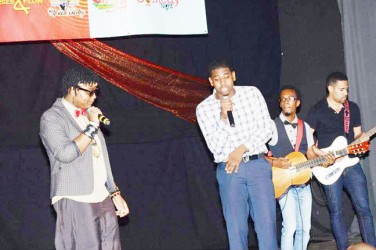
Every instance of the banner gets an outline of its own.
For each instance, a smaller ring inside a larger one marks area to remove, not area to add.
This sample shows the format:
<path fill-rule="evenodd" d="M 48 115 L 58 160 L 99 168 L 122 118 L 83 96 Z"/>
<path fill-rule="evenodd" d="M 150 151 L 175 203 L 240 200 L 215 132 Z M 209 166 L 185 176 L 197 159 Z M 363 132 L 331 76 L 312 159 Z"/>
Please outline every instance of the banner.
<path fill-rule="evenodd" d="M 0 42 L 72 39 L 99 38 L 135 35 L 150 34 L 182 35 L 199 34 L 207 34 L 207 28 L 205 6 L 204 0 L 0 0 Z"/>

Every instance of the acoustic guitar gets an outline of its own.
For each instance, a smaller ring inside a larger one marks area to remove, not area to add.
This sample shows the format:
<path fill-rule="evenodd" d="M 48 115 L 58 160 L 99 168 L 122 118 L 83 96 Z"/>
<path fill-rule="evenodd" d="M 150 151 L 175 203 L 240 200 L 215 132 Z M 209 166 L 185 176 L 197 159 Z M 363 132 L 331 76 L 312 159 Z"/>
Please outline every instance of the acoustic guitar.
<path fill-rule="evenodd" d="M 301 185 L 306 183 L 310 180 L 311 176 L 311 168 L 316 167 L 326 162 L 325 156 L 320 156 L 310 160 L 306 159 L 305 155 L 299 152 L 292 152 L 286 156 L 289 160 L 291 162 L 291 166 L 287 169 L 280 168 L 276 167 L 272 167 L 272 178 L 274 186 L 275 198 L 279 198 L 281 196 L 287 191 L 290 186 L 297 185 Z M 361 154 L 369 150 L 369 142 L 360 142 L 362 143 L 352 144 L 342 149 L 337 150 L 329 151 L 335 158 L 337 158 L 351 154 Z M 337 145 L 343 145 L 343 138 L 337 137 L 330 148 L 337 148 Z M 320 169 L 325 169 L 325 167 L 320 167 Z"/>

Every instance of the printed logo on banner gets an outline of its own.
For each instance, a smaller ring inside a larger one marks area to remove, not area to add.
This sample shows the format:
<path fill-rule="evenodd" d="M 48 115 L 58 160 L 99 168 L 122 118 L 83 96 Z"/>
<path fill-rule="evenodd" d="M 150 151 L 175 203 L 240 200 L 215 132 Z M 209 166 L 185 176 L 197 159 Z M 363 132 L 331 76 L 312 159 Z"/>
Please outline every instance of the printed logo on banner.
<path fill-rule="evenodd" d="M 93 0 L 93 2 L 94 6 L 100 10 L 103 10 L 107 12 L 111 12 L 119 10 L 126 8 L 127 2 L 127 0 Z"/>
<path fill-rule="evenodd" d="M 86 15 L 86 11 L 82 8 L 78 7 L 80 6 L 80 0 L 50 0 L 50 6 L 47 11 L 49 16 L 54 17 L 52 18 L 58 17 L 77 16 L 81 18 L 82 18 Z"/>
<path fill-rule="evenodd" d="M 165 9 L 166 10 L 172 9 L 180 4 L 179 3 L 180 0 L 136 0 L 140 3 L 145 3 L 147 7 L 148 6 L 157 5 L 159 4 L 161 8 Z"/>
<path fill-rule="evenodd" d="M 13 5 L 13 9 L 16 11 L 24 11 L 25 13 L 25 14 L 29 15 L 29 10 L 30 12 L 31 8 L 30 6 L 35 5 L 40 5 L 44 3 L 44 0 L 0 0 L 0 5 Z"/>

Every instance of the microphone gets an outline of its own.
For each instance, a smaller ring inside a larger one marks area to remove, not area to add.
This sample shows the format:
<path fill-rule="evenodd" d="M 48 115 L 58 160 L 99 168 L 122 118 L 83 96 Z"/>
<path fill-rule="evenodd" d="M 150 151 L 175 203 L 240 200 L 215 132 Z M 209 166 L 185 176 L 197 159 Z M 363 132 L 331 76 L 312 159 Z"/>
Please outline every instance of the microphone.
<path fill-rule="evenodd" d="M 231 127 L 235 127 L 235 124 L 233 116 L 232 111 L 227 111 L 227 114 L 229 121 Z"/>
<path fill-rule="evenodd" d="M 227 114 L 230 126 L 233 127 L 235 127 L 234 116 L 233 118 L 232 110 L 228 110 L 230 111 L 227 111 Z M 225 96 L 224 99 L 227 100 L 230 98 L 227 96 Z"/>
<path fill-rule="evenodd" d="M 99 121 L 103 123 L 105 125 L 110 125 L 110 120 L 102 114 L 98 114 Z"/>

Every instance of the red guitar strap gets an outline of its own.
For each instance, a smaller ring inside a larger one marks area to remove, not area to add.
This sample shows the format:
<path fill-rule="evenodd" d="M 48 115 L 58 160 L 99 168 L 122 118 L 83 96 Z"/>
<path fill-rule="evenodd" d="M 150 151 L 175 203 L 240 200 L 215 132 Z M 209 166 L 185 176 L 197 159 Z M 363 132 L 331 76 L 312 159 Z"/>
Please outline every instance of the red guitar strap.
<path fill-rule="evenodd" d="M 298 118 L 297 133 L 297 135 L 295 147 L 295 152 L 298 152 L 299 150 L 300 145 L 303 137 L 303 128 L 304 124 L 302 120 Z"/>
<path fill-rule="evenodd" d="M 344 104 L 344 131 L 346 135 L 349 134 L 350 120 L 350 113 L 349 102 L 347 99 Z"/>

